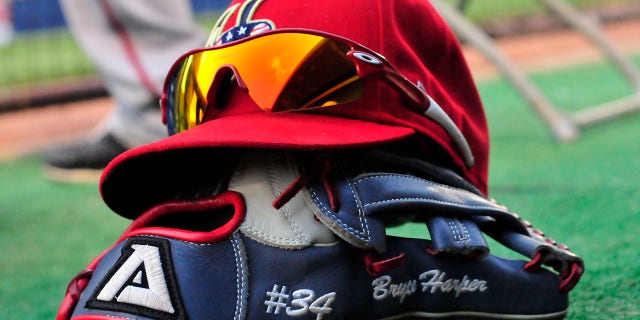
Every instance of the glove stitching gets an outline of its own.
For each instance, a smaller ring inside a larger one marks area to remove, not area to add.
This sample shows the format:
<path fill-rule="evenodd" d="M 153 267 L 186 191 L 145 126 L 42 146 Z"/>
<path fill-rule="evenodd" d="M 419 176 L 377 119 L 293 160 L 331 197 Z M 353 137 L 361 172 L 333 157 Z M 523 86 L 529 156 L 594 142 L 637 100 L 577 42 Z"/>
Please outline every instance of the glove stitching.
<path fill-rule="evenodd" d="M 467 194 L 473 197 L 477 197 L 483 200 L 490 201 L 490 200 L 468 191 L 458 188 L 454 187 L 444 184 L 437 183 L 432 181 L 417 177 L 400 174 L 391 174 L 380 174 L 362 177 L 356 180 L 356 184 L 357 183 L 368 180 L 379 178 L 400 178 L 418 181 L 423 182 L 429 185 L 441 187 L 450 190 L 458 192 L 458 193 Z M 497 203 L 494 203 L 496 207 L 505 209 L 507 208 Z M 487 208 L 494 208 L 491 206 L 480 206 Z"/>
<path fill-rule="evenodd" d="M 482 209 L 495 210 L 495 208 L 486 206 L 474 205 L 468 205 L 447 201 L 438 200 L 433 198 L 423 197 L 407 197 L 405 198 L 394 198 L 383 200 L 373 202 L 364 204 L 364 207 L 392 202 L 396 201 L 417 200 L 426 200 L 430 201 L 434 203 L 449 205 L 456 207 L 463 208 Z"/>
<path fill-rule="evenodd" d="M 365 236 L 363 236 L 363 231 L 357 230 L 344 223 L 340 218 L 336 216 L 327 208 L 313 189 L 314 188 L 309 188 L 309 193 L 312 198 L 316 204 L 325 215 L 335 223 L 344 229 L 351 232 L 357 238 L 363 241 L 369 241 L 369 236 L 368 229 L 363 227 L 366 231 Z M 364 212 L 356 205 L 358 207 L 359 215 Z"/>
<path fill-rule="evenodd" d="M 236 303 L 235 314 L 234 319 L 241 319 L 244 313 L 241 309 L 243 306 L 242 300 L 245 296 L 246 288 L 246 272 L 244 266 L 242 262 L 242 258 L 245 254 L 244 248 L 242 247 L 241 240 L 236 232 L 234 233 L 231 238 L 232 245 L 236 262 Z"/>
<path fill-rule="evenodd" d="M 368 226 L 365 219 L 366 219 L 363 207 L 363 204 L 356 190 L 357 190 L 355 184 L 352 180 L 347 178 L 346 180 L 348 184 L 349 188 L 349 190 L 354 199 L 354 202 L 358 211 L 358 216 L 360 223 L 361 227 L 365 232 L 367 239 L 370 239 L 370 236 Z"/>
<path fill-rule="evenodd" d="M 470 242 L 470 237 L 468 233 L 468 231 L 465 226 L 457 221 L 457 219 L 451 218 L 447 218 L 446 220 L 449 228 L 453 234 L 453 237 L 456 243 L 464 244 Z"/>
<path fill-rule="evenodd" d="M 301 241 L 298 239 L 292 239 L 283 237 L 273 236 L 254 228 L 249 227 L 247 228 L 241 228 L 248 232 L 250 232 L 259 236 L 277 243 L 303 245 L 307 243 L 308 242 Z"/>
<path fill-rule="evenodd" d="M 287 204 L 282 207 L 282 212 L 287 220 L 291 229 L 298 238 L 299 239 L 296 240 L 300 242 L 289 242 L 295 244 L 300 244 L 309 243 L 310 241 L 302 229 L 295 221 Z M 268 168 L 268 175 L 270 184 L 273 194 L 277 197 L 282 193 L 279 182 L 277 179 L 277 174 L 273 164 L 275 163 L 273 158 L 274 154 L 269 152 L 269 156 L 267 160 Z M 289 169 L 290 168 L 294 168 L 294 166 L 289 163 Z M 291 241 L 284 238 L 280 238 L 286 241 Z M 289 162 L 289 157 L 285 160 Z M 296 172 L 293 172 L 295 176 Z"/>
<path fill-rule="evenodd" d="M 424 179 L 412 176 L 405 175 L 399 174 L 379 174 L 375 175 L 362 177 L 356 180 L 356 184 L 369 180 L 380 178 L 399 178 L 413 180 L 425 183 L 429 185 L 441 187 L 450 190 L 455 191 L 459 193 L 472 195 L 474 197 L 480 197 L 472 193 L 458 188 L 457 188 L 442 184 L 437 183 Z M 420 197 L 415 197 L 413 198 L 397 198 L 382 200 L 376 202 L 366 203 L 363 205 L 366 207 L 370 205 L 384 203 L 385 201 L 404 200 L 432 200 L 438 203 L 447 204 L 453 205 L 461 207 L 476 208 L 491 209 L 495 210 L 496 208 L 492 206 L 480 205 L 468 205 L 447 201 L 438 200 L 434 198 Z"/>
<path fill-rule="evenodd" d="M 395 174 L 389 173 L 391 174 L 383 174 L 371 175 L 359 178 L 357 182 L 369 180 L 377 178 L 387 178 L 400 177 L 406 179 L 419 181 L 424 182 L 428 184 L 442 187 L 451 190 L 468 193 L 477 196 L 477 195 L 462 189 L 456 188 L 448 185 L 442 184 L 437 183 L 432 181 L 417 177 L 400 174 Z"/>

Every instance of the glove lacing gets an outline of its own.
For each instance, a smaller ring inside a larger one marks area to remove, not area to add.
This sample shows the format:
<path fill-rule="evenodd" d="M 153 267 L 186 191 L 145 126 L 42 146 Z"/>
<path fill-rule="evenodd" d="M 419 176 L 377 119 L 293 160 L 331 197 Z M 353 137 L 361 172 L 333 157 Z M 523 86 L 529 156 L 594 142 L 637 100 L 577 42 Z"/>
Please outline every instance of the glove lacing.
<path fill-rule="evenodd" d="M 340 201 L 335 188 L 327 178 L 332 169 L 332 162 L 333 158 L 330 155 L 322 154 L 317 157 L 315 161 L 309 165 L 302 168 L 299 176 L 273 201 L 272 205 L 275 209 L 279 209 L 289 201 L 302 189 L 316 179 L 322 181 L 329 198 L 329 204 L 332 211 L 337 212 L 340 208 Z"/>
<path fill-rule="evenodd" d="M 323 186 L 328 197 L 330 207 L 332 211 L 337 212 L 340 210 L 341 201 L 335 186 L 327 178 L 333 169 L 333 163 L 335 159 L 330 154 L 320 154 L 313 160 L 306 163 L 300 170 L 300 175 L 271 203 L 275 209 L 279 209 L 283 206 L 305 187 L 312 182 L 318 180 L 322 181 Z M 406 257 L 404 253 L 397 256 L 385 259 L 380 259 L 378 253 L 372 250 L 367 250 L 357 249 L 364 262 L 367 272 L 372 275 L 376 276 L 403 265 L 406 263 Z"/>

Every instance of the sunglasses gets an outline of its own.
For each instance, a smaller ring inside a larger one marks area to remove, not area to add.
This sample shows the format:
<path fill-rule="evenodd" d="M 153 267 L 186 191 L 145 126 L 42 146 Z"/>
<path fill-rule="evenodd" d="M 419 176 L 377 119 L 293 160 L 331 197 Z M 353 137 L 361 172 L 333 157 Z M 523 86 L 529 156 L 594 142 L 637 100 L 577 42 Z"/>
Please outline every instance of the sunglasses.
<path fill-rule="evenodd" d="M 181 56 L 171 68 L 165 81 L 161 103 L 164 121 L 171 135 L 190 129 L 200 124 L 207 109 L 215 106 L 217 94 L 223 83 L 232 76 L 264 112 L 300 111 L 344 104 L 362 99 L 365 79 L 382 79 L 402 94 L 404 104 L 440 125 L 453 139 L 468 166 L 473 166 L 474 159 L 467 141 L 452 120 L 428 94 L 421 83 L 415 84 L 402 75 L 381 55 L 351 40 L 331 34 L 305 29 L 278 29 L 221 46 L 198 49 Z"/>

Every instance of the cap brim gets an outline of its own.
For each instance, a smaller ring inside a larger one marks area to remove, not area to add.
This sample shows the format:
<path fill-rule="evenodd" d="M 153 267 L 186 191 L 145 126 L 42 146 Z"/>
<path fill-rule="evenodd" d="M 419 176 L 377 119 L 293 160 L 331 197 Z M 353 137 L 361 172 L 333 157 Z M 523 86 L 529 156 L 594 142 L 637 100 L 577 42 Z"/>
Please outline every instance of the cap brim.
<path fill-rule="evenodd" d="M 327 115 L 299 113 L 276 113 L 256 112 L 245 114 L 228 116 L 211 120 L 194 128 L 147 145 L 132 149 L 122 154 L 112 161 L 105 170 L 101 182 L 101 191 L 104 201 L 113 211 L 127 218 L 135 218 L 151 206 L 174 198 L 187 189 L 197 188 L 203 184 L 210 184 L 220 179 L 233 168 L 233 149 L 254 148 L 292 150 L 331 150 L 364 147 L 383 144 L 407 138 L 415 133 L 415 129 Z"/>

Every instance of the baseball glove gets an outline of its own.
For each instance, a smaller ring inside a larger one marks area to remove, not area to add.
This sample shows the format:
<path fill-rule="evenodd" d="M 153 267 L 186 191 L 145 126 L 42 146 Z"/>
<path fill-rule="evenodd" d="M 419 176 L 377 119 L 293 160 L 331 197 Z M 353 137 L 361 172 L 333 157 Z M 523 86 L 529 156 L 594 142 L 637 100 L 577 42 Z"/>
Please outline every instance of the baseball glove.
<path fill-rule="evenodd" d="M 115 243 L 72 280 L 58 314 L 58 319 L 402 319 L 428 318 L 501 319 L 563 319 L 567 314 L 569 292 L 577 283 L 584 269 L 583 261 L 565 246 L 545 237 L 529 223 L 497 203 L 486 198 L 471 185 L 451 171 L 419 160 L 380 151 L 361 153 L 356 156 L 289 153 L 270 151 L 253 151 L 244 156 L 229 178 L 224 191 L 157 204 L 140 215 Z M 426 224 L 423 238 L 401 238 L 387 235 L 387 227 L 410 223 Z M 492 255 L 483 235 L 488 235 L 508 248 L 525 256 L 527 260 L 507 259 Z"/>

